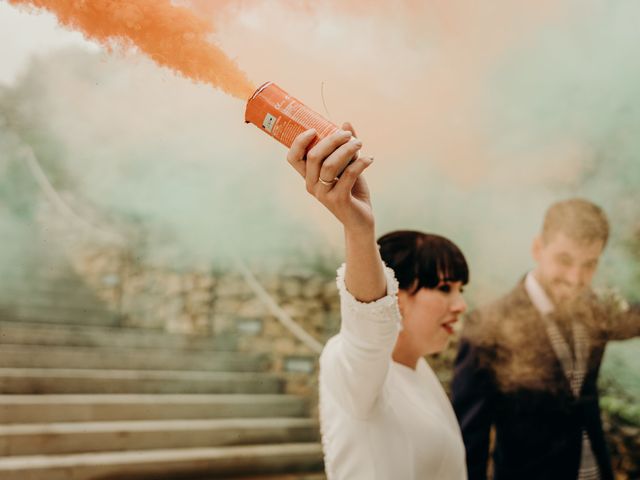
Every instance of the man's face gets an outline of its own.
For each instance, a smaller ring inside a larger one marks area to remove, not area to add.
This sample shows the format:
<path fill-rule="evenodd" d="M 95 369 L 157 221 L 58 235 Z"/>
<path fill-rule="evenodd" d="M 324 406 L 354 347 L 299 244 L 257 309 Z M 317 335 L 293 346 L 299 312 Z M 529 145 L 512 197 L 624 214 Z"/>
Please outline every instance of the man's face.
<path fill-rule="evenodd" d="M 539 237 L 534 241 L 533 250 L 533 256 L 537 263 L 534 275 L 549 295 L 554 303 L 559 306 L 569 304 L 590 286 L 594 275 L 605 243 L 600 240 L 589 242 L 581 242 L 574 239 L 561 232 L 557 232 L 547 239 Z"/>

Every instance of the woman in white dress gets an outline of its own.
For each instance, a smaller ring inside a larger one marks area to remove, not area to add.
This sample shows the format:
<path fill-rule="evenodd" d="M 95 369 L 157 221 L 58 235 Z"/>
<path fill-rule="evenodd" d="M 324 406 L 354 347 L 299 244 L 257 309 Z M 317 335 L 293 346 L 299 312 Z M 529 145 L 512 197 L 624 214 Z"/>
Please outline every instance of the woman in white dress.
<path fill-rule="evenodd" d="M 340 332 L 327 343 L 320 358 L 320 420 L 326 472 L 330 480 L 463 480 L 467 478 L 464 446 L 456 418 L 445 392 L 423 356 L 444 350 L 453 331 L 452 326 L 467 307 L 461 294 L 468 279 L 468 268 L 463 254 L 453 243 L 442 237 L 408 231 L 391 233 L 380 238 L 376 244 L 374 218 L 367 186 L 361 173 L 374 162 L 372 158 L 362 156 L 351 162 L 362 145 L 348 123 L 342 130 L 322 140 L 306 152 L 316 135 L 312 129 L 302 134 L 294 141 L 287 158 L 289 162 L 305 179 L 307 191 L 319 200 L 344 225 L 346 262 L 338 271 L 337 285 L 340 292 L 342 321 Z"/>

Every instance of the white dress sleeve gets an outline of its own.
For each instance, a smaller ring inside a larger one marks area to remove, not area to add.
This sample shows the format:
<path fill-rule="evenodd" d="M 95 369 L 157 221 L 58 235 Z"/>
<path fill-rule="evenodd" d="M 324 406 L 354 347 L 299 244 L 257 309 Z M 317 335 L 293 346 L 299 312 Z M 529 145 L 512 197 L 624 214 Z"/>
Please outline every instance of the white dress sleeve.
<path fill-rule="evenodd" d="M 390 367 L 392 353 L 401 325 L 401 317 L 397 302 L 398 283 L 392 270 L 385 266 L 384 270 L 387 283 L 387 295 L 371 303 L 363 303 L 356 300 L 346 288 L 344 279 L 345 264 L 338 269 L 337 284 L 341 300 L 341 312 L 342 320 L 340 332 L 328 342 L 322 353 L 320 360 L 320 385 L 323 395 L 330 395 L 349 414 L 359 419 L 366 419 L 380 396 Z"/>

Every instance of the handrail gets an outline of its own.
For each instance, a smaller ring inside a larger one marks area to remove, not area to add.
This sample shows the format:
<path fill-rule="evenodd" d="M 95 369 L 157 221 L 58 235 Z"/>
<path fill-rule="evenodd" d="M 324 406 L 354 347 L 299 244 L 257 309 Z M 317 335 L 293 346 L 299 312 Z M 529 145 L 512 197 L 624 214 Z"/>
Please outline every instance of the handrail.
<path fill-rule="evenodd" d="M 287 312 L 283 310 L 273 298 L 259 282 L 243 261 L 236 257 L 235 262 L 243 277 L 259 299 L 264 303 L 271 312 L 280 322 L 283 326 L 299 340 L 308 347 L 315 353 L 319 355 L 323 349 L 323 345 L 312 336 L 291 317 Z"/>
<path fill-rule="evenodd" d="M 47 177 L 39 163 L 31 147 L 23 145 L 19 148 L 18 153 L 25 161 L 28 168 L 38 185 L 45 195 L 62 213 L 76 224 L 85 230 L 106 240 L 121 245 L 126 245 L 125 238 L 118 233 L 105 230 L 87 220 L 75 212 L 60 196 Z"/>

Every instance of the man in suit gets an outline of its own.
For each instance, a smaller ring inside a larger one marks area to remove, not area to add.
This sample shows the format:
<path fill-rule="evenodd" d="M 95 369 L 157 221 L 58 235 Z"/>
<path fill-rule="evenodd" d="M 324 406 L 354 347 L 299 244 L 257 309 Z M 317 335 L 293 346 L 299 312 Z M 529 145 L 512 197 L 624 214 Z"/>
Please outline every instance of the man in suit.
<path fill-rule="evenodd" d="M 466 321 L 456 362 L 452 390 L 452 402 L 460 423 L 467 452 L 469 480 L 486 480 L 490 448 L 493 443 L 493 479 L 498 480 L 613 480 L 613 475 L 602 427 L 598 399 L 597 380 L 606 342 L 640 335 L 640 315 L 637 305 L 631 308 L 615 298 L 599 298 L 591 289 L 591 282 L 609 235 L 608 221 L 603 211 L 591 202 L 579 198 L 553 204 L 547 211 L 541 234 L 534 240 L 532 251 L 536 267 L 521 280 L 512 291 L 492 304 L 470 314 Z"/>

